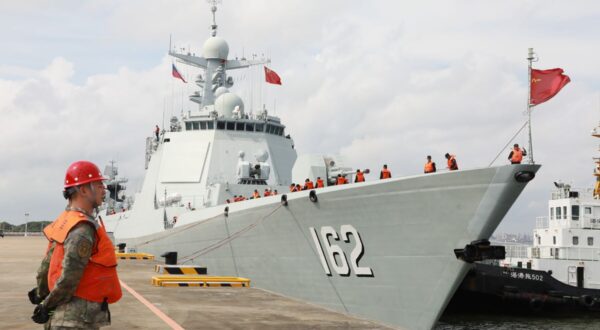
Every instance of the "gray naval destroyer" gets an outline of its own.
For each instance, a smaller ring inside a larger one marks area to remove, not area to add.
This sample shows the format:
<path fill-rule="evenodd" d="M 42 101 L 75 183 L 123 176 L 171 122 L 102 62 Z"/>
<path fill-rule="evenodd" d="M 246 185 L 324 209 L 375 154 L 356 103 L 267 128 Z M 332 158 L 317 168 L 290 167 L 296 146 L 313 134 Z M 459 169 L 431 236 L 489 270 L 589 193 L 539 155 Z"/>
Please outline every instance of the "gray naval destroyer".
<path fill-rule="evenodd" d="M 217 36 L 216 7 L 213 1 L 211 34 L 204 44 L 202 56 L 170 50 L 169 54 L 180 62 L 204 70 L 194 81 L 200 89 L 189 98 L 200 106 L 171 120 L 169 128 L 156 137 L 147 137 L 145 175 L 141 190 L 129 199 L 122 196 L 125 182 L 115 179 L 116 167 L 110 167 L 112 193 L 101 214 L 116 243 L 125 243 L 127 250 L 161 255 L 167 252 L 178 252 L 179 263 L 207 265 L 209 274 L 246 277 L 251 279 L 253 286 L 396 327 L 410 329 L 428 329 L 433 327 L 469 268 L 467 262 L 456 258 L 454 249 L 477 246 L 471 242 L 488 239 L 528 182 L 534 177 L 540 165 L 524 164 L 435 173 L 340 185 L 289 193 L 289 184 L 309 178 L 334 178 L 339 174 L 349 176 L 353 170 L 338 157 L 298 156 L 281 120 L 264 109 L 258 113 L 246 113 L 242 99 L 228 89 L 234 84 L 227 71 L 268 63 L 261 59 L 228 59 L 228 42 Z M 262 193 L 265 188 L 279 191 L 279 195 L 228 203 L 236 195 L 251 196 L 255 189 Z"/>

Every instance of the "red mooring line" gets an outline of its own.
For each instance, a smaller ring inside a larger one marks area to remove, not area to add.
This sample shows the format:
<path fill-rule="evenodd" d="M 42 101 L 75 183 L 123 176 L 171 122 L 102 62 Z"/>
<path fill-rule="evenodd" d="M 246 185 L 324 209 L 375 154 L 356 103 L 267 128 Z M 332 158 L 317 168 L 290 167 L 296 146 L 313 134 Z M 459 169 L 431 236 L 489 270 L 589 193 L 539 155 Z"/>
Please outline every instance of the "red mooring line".
<path fill-rule="evenodd" d="M 169 326 L 174 330 L 186 330 L 164 313 L 153 304 L 146 299 L 144 297 L 128 286 L 122 281 L 120 281 L 121 286 L 124 288 L 132 295 L 142 303 Z"/>

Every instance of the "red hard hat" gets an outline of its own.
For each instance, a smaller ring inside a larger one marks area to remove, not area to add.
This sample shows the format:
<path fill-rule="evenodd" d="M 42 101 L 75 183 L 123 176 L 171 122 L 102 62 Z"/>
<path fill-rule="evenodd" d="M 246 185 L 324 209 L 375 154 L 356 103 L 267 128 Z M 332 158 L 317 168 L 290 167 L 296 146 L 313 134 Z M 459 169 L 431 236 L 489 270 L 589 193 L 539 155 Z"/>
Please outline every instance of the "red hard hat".
<path fill-rule="evenodd" d="M 70 165 L 68 168 L 65 176 L 64 189 L 81 185 L 96 181 L 107 180 L 102 175 L 98 167 L 94 164 L 88 161 L 77 161 Z"/>

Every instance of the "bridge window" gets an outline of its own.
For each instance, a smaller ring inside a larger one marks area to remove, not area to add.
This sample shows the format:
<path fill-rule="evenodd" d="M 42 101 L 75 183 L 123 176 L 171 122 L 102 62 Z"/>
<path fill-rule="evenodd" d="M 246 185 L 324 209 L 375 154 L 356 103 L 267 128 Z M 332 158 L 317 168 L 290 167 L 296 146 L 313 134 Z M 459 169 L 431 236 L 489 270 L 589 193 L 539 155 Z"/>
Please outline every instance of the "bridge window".
<path fill-rule="evenodd" d="M 217 129 L 220 130 L 224 130 L 225 128 L 225 122 L 223 121 L 217 121 Z"/>
<path fill-rule="evenodd" d="M 208 121 L 207 124 L 207 129 L 209 130 L 213 130 L 214 128 L 214 122 L 212 121 Z"/>
<path fill-rule="evenodd" d="M 572 240 L 573 244 L 574 245 L 578 245 L 579 243 L 579 241 L 578 236 L 573 236 Z"/>
<path fill-rule="evenodd" d="M 579 205 L 572 205 L 571 212 L 571 216 L 572 220 L 579 220 Z"/>
<path fill-rule="evenodd" d="M 255 131 L 258 132 L 263 132 L 264 126 L 264 124 L 260 123 L 261 124 L 257 123 L 255 126 Z"/>
<path fill-rule="evenodd" d="M 540 245 L 541 245 L 541 236 L 537 236 L 537 244 Z"/>
<path fill-rule="evenodd" d="M 235 130 L 235 122 L 227 122 L 226 124 L 227 130 L 233 130 L 231 131 Z"/>
<path fill-rule="evenodd" d="M 556 236 L 553 236 L 553 245 L 556 245 Z"/>
<path fill-rule="evenodd" d="M 588 246 L 593 246 L 593 237 L 589 237 L 588 236 L 587 241 Z"/>
<path fill-rule="evenodd" d="M 563 206 L 563 219 L 567 219 L 567 207 L 565 206 Z"/>
<path fill-rule="evenodd" d="M 243 131 L 244 129 L 244 123 L 242 122 L 237 122 L 236 125 L 236 130 L 239 131 Z"/>
<path fill-rule="evenodd" d="M 556 219 L 559 220 L 561 219 L 561 207 L 556 207 Z"/>
<path fill-rule="evenodd" d="M 200 129 L 202 130 L 206 130 L 207 123 L 208 122 L 202 121 L 200 123 Z"/>
<path fill-rule="evenodd" d="M 554 220 L 554 208 L 550 208 L 550 220 Z"/>
<path fill-rule="evenodd" d="M 246 129 L 246 131 L 253 132 L 254 130 L 254 124 L 252 123 L 246 123 L 245 127 Z"/>
<path fill-rule="evenodd" d="M 192 122 L 192 129 L 195 130 L 199 130 L 199 122 Z"/>
<path fill-rule="evenodd" d="M 192 124 L 190 122 L 186 122 L 185 124 L 186 130 L 187 131 L 191 130 L 192 128 Z"/>

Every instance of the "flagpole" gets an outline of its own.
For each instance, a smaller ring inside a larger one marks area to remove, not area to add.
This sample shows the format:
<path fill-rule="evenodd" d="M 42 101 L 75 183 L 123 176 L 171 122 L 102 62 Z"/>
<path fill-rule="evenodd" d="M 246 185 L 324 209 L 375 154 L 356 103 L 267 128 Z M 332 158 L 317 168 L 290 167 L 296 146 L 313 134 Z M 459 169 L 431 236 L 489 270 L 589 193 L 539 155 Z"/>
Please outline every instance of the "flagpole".
<path fill-rule="evenodd" d="M 534 165 L 533 152 L 532 141 L 531 118 L 531 112 L 532 108 L 531 101 L 531 79 L 532 61 L 533 63 L 535 53 L 533 52 L 533 48 L 529 48 L 528 51 L 528 96 L 527 106 L 528 120 L 528 134 L 529 138 L 528 145 L 529 149 L 528 153 L 529 157 L 529 163 Z"/>

